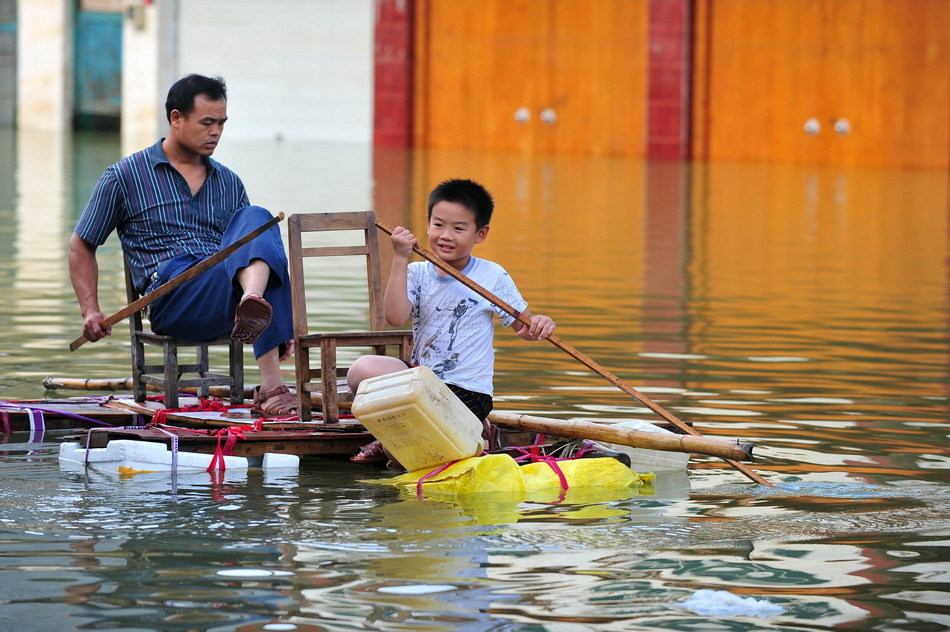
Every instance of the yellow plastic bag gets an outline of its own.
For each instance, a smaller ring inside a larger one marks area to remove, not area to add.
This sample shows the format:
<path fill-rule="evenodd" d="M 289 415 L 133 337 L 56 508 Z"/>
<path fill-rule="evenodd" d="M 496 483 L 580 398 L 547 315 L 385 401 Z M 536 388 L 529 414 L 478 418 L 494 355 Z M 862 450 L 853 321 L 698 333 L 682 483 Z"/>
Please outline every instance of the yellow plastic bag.
<path fill-rule="evenodd" d="M 601 492 L 586 491 L 582 494 L 585 499 L 594 499 L 601 495 L 604 501 L 614 498 L 629 497 L 631 489 L 653 480 L 653 474 L 639 475 L 615 459 L 609 458 L 580 459 L 557 461 L 555 465 L 565 478 L 563 483 L 556 470 L 547 463 L 541 462 L 520 466 L 510 455 L 496 454 L 463 459 L 439 471 L 431 469 L 418 470 L 390 479 L 370 481 L 379 484 L 393 486 L 415 493 L 419 489 L 426 495 L 450 496 L 470 494 L 503 493 L 538 502 L 551 502 L 564 498 L 564 483 L 569 493 L 579 494 L 584 490 L 601 490 Z M 619 495 L 607 493 L 607 490 L 618 490 Z"/>
<path fill-rule="evenodd" d="M 627 499 L 645 482 L 654 480 L 652 474 L 642 476 L 631 470 L 618 460 L 611 458 L 588 458 L 556 461 L 553 468 L 548 462 L 537 462 L 528 464 L 521 467 L 528 498 L 536 502 L 565 502 L 571 504 L 578 503 L 601 502 Z M 558 470 L 563 475 L 564 481 L 558 474 Z"/>
<path fill-rule="evenodd" d="M 422 491 L 451 495 L 500 492 L 523 495 L 525 491 L 525 484 L 518 464 L 509 455 L 488 455 L 480 457 L 472 457 L 461 460 L 423 480 Z M 433 471 L 433 468 L 413 471 L 392 479 L 371 482 L 394 486 L 407 490 L 415 491 L 419 480 Z"/>
<path fill-rule="evenodd" d="M 551 465 L 546 462 L 534 462 L 521 467 L 523 476 L 529 494 L 538 491 L 563 488 L 562 481 L 555 467 L 564 475 L 568 489 L 578 487 L 622 487 L 639 486 L 641 482 L 637 474 L 615 458 L 590 458 L 558 461 Z"/>
<path fill-rule="evenodd" d="M 440 471 L 436 468 L 415 471 L 394 478 L 371 480 L 365 482 L 395 487 L 407 498 L 416 498 L 445 503 L 459 510 L 461 518 L 470 520 L 472 524 L 492 524 L 515 523 L 525 520 L 572 519 L 582 520 L 605 519 L 625 515 L 628 511 L 610 504 L 637 495 L 651 495 L 653 474 L 640 475 L 630 470 L 617 460 L 609 458 L 557 461 L 557 465 L 565 475 L 569 488 L 564 491 L 560 478 L 550 466 L 543 462 L 520 467 L 510 455 L 488 455 L 464 459 Z"/>

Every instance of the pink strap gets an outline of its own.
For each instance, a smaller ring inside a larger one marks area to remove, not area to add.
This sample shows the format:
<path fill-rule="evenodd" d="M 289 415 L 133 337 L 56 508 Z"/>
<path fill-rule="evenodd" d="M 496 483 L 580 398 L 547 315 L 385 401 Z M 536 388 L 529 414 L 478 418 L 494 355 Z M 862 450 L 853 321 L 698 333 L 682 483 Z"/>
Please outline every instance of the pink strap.
<path fill-rule="evenodd" d="M 555 472 L 559 479 L 562 490 L 566 491 L 569 486 L 565 475 L 556 462 L 560 460 L 572 460 L 570 459 L 558 459 L 548 456 L 537 458 L 535 462 L 544 462 Z"/>
<path fill-rule="evenodd" d="M 225 462 L 221 442 L 221 435 L 217 434 L 217 445 L 211 461 L 207 469 L 208 472 L 212 472 L 219 469 L 223 472 L 225 469 Z"/>
<path fill-rule="evenodd" d="M 416 486 L 417 496 L 421 501 L 422 497 L 422 485 L 427 479 L 440 473 L 459 461 L 455 460 L 442 465 L 424 475 L 418 480 Z"/>

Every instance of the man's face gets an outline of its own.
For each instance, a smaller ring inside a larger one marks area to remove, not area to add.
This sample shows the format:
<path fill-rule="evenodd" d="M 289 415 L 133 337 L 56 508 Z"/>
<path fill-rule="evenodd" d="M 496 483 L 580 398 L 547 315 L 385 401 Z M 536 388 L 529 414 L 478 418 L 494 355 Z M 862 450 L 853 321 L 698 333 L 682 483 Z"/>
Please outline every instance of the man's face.
<path fill-rule="evenodd" d="M 170 120 L 174 139 L 182 149 L 203 156 L 208 156 L 212 155 L 223 131 L 224 125 L 227 119 L 227 100 L 214 101 L 202 94 L 195 97 L 194 108 L 186 117 L 177 110 L 172 110 Z"/>

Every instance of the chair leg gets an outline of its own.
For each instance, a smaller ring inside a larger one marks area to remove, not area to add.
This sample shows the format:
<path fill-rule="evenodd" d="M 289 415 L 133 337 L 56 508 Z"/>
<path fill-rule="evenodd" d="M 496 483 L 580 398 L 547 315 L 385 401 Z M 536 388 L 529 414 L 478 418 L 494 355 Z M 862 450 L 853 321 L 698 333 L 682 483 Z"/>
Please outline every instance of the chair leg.
<path fill-rule="evenodd" d="M 210 369 L 209 352 L 209 348 L 207 344 L 196 345 L 196 356 L 197 374 L 201 377 L 206 377 L 206 376 Z M 206 386 L 200 386 L 197 390 L 197 394 L 199 398 L 209 396 L 209 388 Z"/>
<path fill-rule="evenodd" d="M 165 407 L 175 409 L 179 408 L 179 387 L 178 382 L 179 378 L 177 348 L 175 344 L 167 343 L 163 345 L 164 351 L 164 373 Z"/>
<path fill-rule="evenodd" d="M 243 343 L 232 339 L 229 345 L 229 372 L 231 377 L 230 396 L 230 403 L 233 405 L 240 405 L 244 403 L 244 381 L 243 358 Z"/>
<path fill-rule="evenodd" d="M 404 362 L 411 363 L 412 349 L 413 340 L 411 334 L 403 336 L 399 345 L 399 356 Z"/>
<path fill-rule="evenodd" d="M 321 385 L 323 417 L 324 423 L 333 424 L 339 422 L 338 394 L 337 389 L 336 348 L 332 341 L 325 339 L 321 341 Z"/>
<path fill-rule="evenodd" d="M 144 354 L 144 344 L 133 333 L 131 349 L 132 365 L 132 384 L 134 400 L 138 402 L 142 402 L 146 400 L 147 396 L 146 386 L 142 381 L 142 376 L 144 372 L 145 361 Z"/>
<path fill-rule="evenodd" d="M 310 421 L 312 418 L 312 410 L 310 394 L 305 386 L 311 381 L 310 368 L 310 355 L 309 348 L 301 345 L 297 342 L 295 350 L 296 364 L 296 385 L 298 404 L 298 416 L 301 421 Z"/>

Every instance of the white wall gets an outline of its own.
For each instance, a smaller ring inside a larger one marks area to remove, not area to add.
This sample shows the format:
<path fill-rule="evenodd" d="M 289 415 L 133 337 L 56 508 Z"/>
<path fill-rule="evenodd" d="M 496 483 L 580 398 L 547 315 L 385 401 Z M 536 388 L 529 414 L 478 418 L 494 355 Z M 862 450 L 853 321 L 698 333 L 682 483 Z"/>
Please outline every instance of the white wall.
<path fill-rule="evenodd" d="M 232 139 L 276 139 L 366 143 L 372 143 L 374 0 L 178 0 L 177 64 L 179 77 L 191 72 L 224 77 L 229 95 L 227 136 Z"/>
<path fill-rule="evenodd" d="M 252 202 L 284 213 L 364 209 L 371 207 L 373 186 L 372 165 L 373 40 L 375 0 L 158 0 L 144 7 L 144 20 L 139 25 L 125 19 L 123 61 L 123 155 L 141 149 L 167 133 L 163 102 L 171 82 L 191 72 L 224 77 L 228 85 L 228 125 L 214 157 L 238 173 L 246 185 Z"/>
<path fill-rule="evenodd" d="M 164 105 L 168 88 L 179 77 L 176 60 L 178 0 L 167 0 L 147 5 L 130 5 L 132 13 L 126 12 L 123 19 L 121 133 L 123 154 L 129 154 L 153 143 L 160 136 L 165 134 L 168 126 Z"/>
<path fill-rule="evenodd" d="M 17 9 L 17 82 L 17 126 L 25 129 L 36 130 L 59 130 L 67 128 L 71 121 L 72 109 L 72 36 L 71 3 L 67 0 L 19 0 Z"/>

